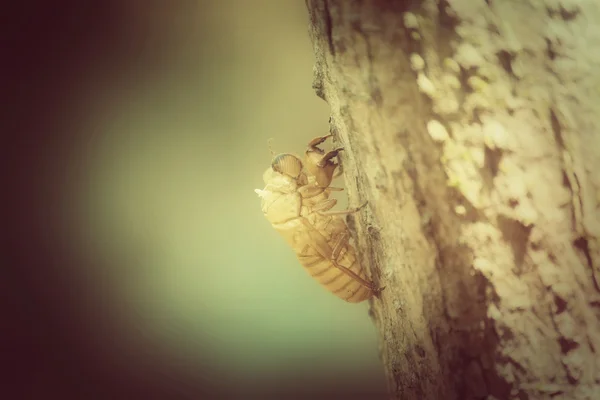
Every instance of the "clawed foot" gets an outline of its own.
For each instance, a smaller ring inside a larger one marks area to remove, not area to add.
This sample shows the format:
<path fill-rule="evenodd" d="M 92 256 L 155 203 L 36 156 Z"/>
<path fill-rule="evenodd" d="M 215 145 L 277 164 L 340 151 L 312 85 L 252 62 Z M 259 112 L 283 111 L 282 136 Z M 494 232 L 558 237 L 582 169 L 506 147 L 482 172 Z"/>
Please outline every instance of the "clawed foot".
<path fill-rule="evenodd" d="M 330 160 L 335 157 L 337 157 L 339 152 L 345 150 L 343 149 L 345 148 L 342 147 L 335 149 L 327 153 L 317 162 L 317 166 L 322 168 L 329 163 L 331 163 Z"/>
<path fill-rule="evenodd" d="M 381 292 L 386 288 L 384 285 L 383 287 L 375 289 L 372 289 L 373 293 L 373 295 L 379 299 L 380 297 Z"/>

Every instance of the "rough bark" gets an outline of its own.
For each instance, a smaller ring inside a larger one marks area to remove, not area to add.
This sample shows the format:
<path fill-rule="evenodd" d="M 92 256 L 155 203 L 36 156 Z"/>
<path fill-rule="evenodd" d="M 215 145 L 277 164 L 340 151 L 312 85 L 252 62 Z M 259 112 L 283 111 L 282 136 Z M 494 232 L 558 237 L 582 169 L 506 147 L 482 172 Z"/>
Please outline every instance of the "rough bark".
<path fill-rule="evenodd" d="M 351 205 L 368 200 L 367 210 L 349 220 L 360 253 L 374 280 L 387 289 L 371 303 L 371 316 L 380 333 L 380 350 L 393 399 L 600 399 L 600 254 L 600 22 L 600 7 L 596 1 L 540 0 L 375 1 L 307 0 L 311 33 L 316 59 L 314 89 L 331 107 L 330 129 L 345 150 L 342 162 Z"/>

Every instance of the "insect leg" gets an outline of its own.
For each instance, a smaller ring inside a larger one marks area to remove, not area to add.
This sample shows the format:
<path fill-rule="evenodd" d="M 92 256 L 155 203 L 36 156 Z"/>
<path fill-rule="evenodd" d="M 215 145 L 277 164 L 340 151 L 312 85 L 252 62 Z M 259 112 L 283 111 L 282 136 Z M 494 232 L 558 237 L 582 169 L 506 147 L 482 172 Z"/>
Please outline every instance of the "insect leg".
<path fill-rule="evenodd" d="M 337 261 L 341 254 L 343 249 L 345 248 L 348 243 L 350 236 L 349 232 L 346 231 L 339 235 L 333 248 L 332 255 L 332 263 L 337 267 L 341 269 L 346 267 L 337 264 Z M 380 288 L 376 288 L 373 282 L 362 279 L 358 279 L 363 285 L 371 290 L 377 298 L 381 292 L 385 287 Z"/>
<path fill-rule="evenodd" d="M 327 211 L 317 211 L 318 214 L 326 216 L 331 215 L 344 215 L 354 213 L 359 211 L 363 208 L 369 203 L 367 201 L 360 206 L 355 208 L 345 210 Z"/>
<path fill-rule="evenodd" d="M 306 218 L 301 218 L 301 220 L 306 227 L 309 241 L 312 247 L 323 257 L 330 261 L 333 266 L 337 268 L 363 285 L 371 290 L 375 290 L 375 285 L 371 282 L 366 280 L 348 268 L 338 263 L 333 257 L 333 250 L 323 235 L 314 228 Z"/>
<path fill-rule="evenodd" d="M 333 179 L 334 179 L 342 175 L 343 173 L 343 169 L 341 165 L 342 164 L 338 164 L 338 167 L 332 178 Z"/>
<path fill-rule="evenodd" d="M 298 188 L 298 192 L 303 199 L 311 198 L 319 195 L 325 192 L 325 195 L 328 196 L 330 192 L 335 191 L 343 191 L 343 188 L 331 187 L 324 188 L 317 186 L 309 185 L 305 185 Z"/>
<path fill-rule="evenodd" d="M 348 231 L 343 231 L 337 238 L 334 244 L 332 251 L 332 259 L 337 260 L 340 256 L 342 251 L 346 246 L 349 242 L 350 236 Z"/>
<path fill-rule="evenodd" d="M 387 287 L 385 286 L 375 289 L 373 289 L 373 295 L 379 299 L 381 292 Z"/>
<path fill-rule="evenodd" d="M 335 206 L 338 200 L 334 199 L 328 199 L 323 201 L 322 201 L 314 205 L 311 209 L 312 212 L 316 212 L 320 214 L 325 211 L 329 210 Z"/>
<path fill-rule="evenodd" d="M 316 196 L 324 192 L 324 189 L 320 187 L 313 185 L 306 185 L 299 188 L 298 187 L 298 192 L 299 192 L 302 198 L 308 198 Z"/>
<path fill-rule="evenodd" d="M 338 258 L 342 255 L 342 251 L 346 248 L 350 239 L 350 232 L 346 231 L 340 234 L 335 241 L 331 255 L 331 262 L 338 268 L 343 270 L 344 267 L 338 264 L 337 263 Z M 356 279 L 364 285 L 362 286 L 368 287 L 372 291 L 374 296 L 378 298 L 381 293 L 386 286 L 379 288 L 375 287 L 375 283 L 361 279 Z"/>
<path fill-rule="evenodd" d="M 353 278 L 354 279 L 359 282 L 364 286 L 368 288 L 373 291 L 376 290 L 374 283 L 367 280 L 361 277 L 357 274 L 348 268 L 344 266 L 339 264 L 334 260 L 330 260 L 334 266 Z"/>
<path fill-rule="evenodd" d="M 328 138 L 333 136 L 333 134 L 331 134 L 324 136 L 315 138 L 310 141 L 308 145 L 309 148 L 315 147 L 320 144 L 322 143 Z"/>
<path fill-rule="evenodd" d="M 341 147 L 336 149 L 335 149 L 326 153 L 319 161 L 316 166 L 323 167 L 324 167 L 329 160 L 337 156 L 340 151 L 344 150 L 345 149 Z"/>

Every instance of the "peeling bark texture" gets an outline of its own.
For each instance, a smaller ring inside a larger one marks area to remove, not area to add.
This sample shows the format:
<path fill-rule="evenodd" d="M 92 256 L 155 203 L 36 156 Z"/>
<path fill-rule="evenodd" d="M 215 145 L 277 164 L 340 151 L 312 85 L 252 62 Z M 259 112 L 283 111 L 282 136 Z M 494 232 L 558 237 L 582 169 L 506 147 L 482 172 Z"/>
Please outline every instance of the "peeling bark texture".
<path fill-rule="evenodd" d="M 331 107 L 330 128 L 338 144 L 346 149 L 341 159 L 351 205 L 369 201 L 367 209 L 349 220 L 361 258 L 376 283 L 386 287 L 379 299 L 372 299 L 370 314 L 380 333 L 380 349 L 392 399 L 600 399 L 600 282 L 600 3 L 596 0 L 459 0 L 387 1 L 307 0 L 316 63 L 314 89 Z"/>

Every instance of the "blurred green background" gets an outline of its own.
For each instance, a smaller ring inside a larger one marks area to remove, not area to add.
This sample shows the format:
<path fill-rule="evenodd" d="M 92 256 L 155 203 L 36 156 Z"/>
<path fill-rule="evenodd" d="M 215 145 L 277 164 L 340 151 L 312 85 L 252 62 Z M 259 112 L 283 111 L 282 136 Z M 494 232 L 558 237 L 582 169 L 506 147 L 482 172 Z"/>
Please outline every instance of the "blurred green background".
<path fill-rule="evenodd" d="M 308 277 L 293 253 L 262 215 L 255 188 L 263 188 L 262 175 L 271 162 L 266 140 L 273 138 L 274 151 L 302 153 L 308 140 L 328 132 L 329 106 L 315 95 L 311 86 L 314 59 L 308 33 L 308 15 L 304 1 L 252 0 L 254 1 L 128 1 L 111 3 L 120 20 L 120 31 L 115 33 L 108 26 L 103 34 L 115 36 L 102 51 L 89 47 L 85 60 L 70 73 L 70 127 L 76 132 L 62 155 L 65 175 L 56 184 L 64 195 L 62 228 L 72 252 L 84 262 L 69 266 L 101 288 L 108 314 L 128 326 L 129 343 L 122 348 L 125 355 L 138 345 L 141 353 L 150 349 L 186 370 L 189 375 L 242 398 L 267 397 L 285 398 L 343 395 L 347 398 L 384 398 L 384 377 L 378 354 L 376 332 L 368 316 L 368 304 L 350 305 L 330 294 Z M 338 208 L 346 206 L 345 194 Z M 119 43 L 111 54 L 112 43 Z"/>

